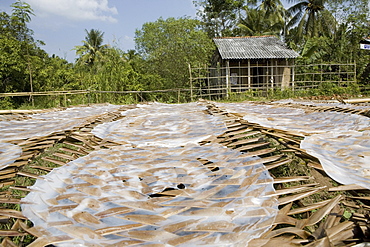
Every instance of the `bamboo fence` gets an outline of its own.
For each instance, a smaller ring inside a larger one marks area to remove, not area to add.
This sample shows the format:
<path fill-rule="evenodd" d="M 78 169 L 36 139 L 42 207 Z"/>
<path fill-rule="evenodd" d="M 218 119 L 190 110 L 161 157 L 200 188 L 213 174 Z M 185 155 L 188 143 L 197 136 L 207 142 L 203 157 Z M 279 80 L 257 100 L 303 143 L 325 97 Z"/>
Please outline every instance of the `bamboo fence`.
<path fill-rule="evenodd" d="M 227 97 L 232 93 L 240 94 L 250 92 L 260 93 L 263 95 L 270 90 L 281 90 L 290 89 L 293 91 L 304 91 L 304 90 L 335 85 L 339 87 L 347 87 L 356 82 L 356 64 L 352 63 L 347 64 L 322 64 L 300 65 L 294 65 L 254 66 L 223 67 L 215 68 L 192 68 L 189 66 L 189 74 L 190 88 L 183 88 L 156 90 L 126 91 L 75 90 L 54 91 L 36 92 L 22 92 L 0 93 L 0 98 L 11 97 L 28 97 L 33 105 L 35 97 L 43 96 L 52 97 L 62 97 L 59 105 L 69 106 L 69 96 L 76 95 L 86 96 L 81 103 L 103 103 L 104 99 L 101 95 L 135 95 L 135 102 L 146 102 L 148 98 L 152 101 L 157 99 L 145 96 L 159 94 L 167 97 L 158 96 L 158 100 L 171 98 L 171 102 L 189 102 L 201 98 L 222 98 Z M 281 74 L 284 68 L 289 68 L 290 72 L 286 75 Z M 283 82 L 288 79 L 289 83 Z"/>
<path fill-rule="evenodd" d="M 58 97 L 62 97 L 62 106 L 66 107 L 71 104 L 69 102 L 70 100 L 68 96 L 75 95 L 79 95 L 86 96 L 86 100 L 84 97 L 81 103 L 83 104 L 102 103 L 98 96 L 106 94 L 109 95 L 135 95 L 136 102 L 144 102 L 148 101 L 145 96 L 146 95 L 162 94 L 167 95 L 172 95 L 172 100 L 178 103 L 191 101 L 190 92 L 192 92 L 192 89 L 182 88 L 176 89 L 150 90 L 132 91 L 112 91 L 90 90 L 79 90 L 57 91 L 31 92 L 18 92 L 4 93 L 0 93 L 0 98 L 13 97 L 28 97 L 34 106 L 34 98 L 39 96 Z M 156 100 L 151 98 L 151 101 Z M 159 96 L 159 101 L 161 98 Z M 168 96 L 164 98 L 169 98 Z"/>
<path fill-rule="evenodd" d="M 213 67 L 193 68 L 189 67 L 190 79 L 190 84 L 194 95 L 207 98 L 214 98 L 227 97 L 231 93 L 239 93 L 275 90 L 275 89 L 282 90 L 289 89 L 296 91 L 311 89 L 326 85 L 330 87 L 333 85 L 340 87 L 346 87 L 356 82 L 356 63 L 349 63 L 347 64 L 321 64 L 299 65 L 281 65 L 267 66 L 263 65 L 247 66 L 225 67 L 211 68 Z M 284 69 L 289 69 L 288 73 L 284 74 Z"/>

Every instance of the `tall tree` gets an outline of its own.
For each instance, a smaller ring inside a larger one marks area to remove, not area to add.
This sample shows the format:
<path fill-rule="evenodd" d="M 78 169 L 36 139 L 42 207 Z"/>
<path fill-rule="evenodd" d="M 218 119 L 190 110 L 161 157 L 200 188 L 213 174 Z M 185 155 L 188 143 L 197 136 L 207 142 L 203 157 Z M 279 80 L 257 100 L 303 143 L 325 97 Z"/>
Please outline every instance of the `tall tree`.
<path fill-rule="evenodd" d="M 33 31 L 27 26 L 31 19 L 33 12 L 31 6 L 23 1 L 17 1 L 11 5 L 12 9 L 11 14 L 0 12 L 0 92 L 19 92 L 49 90 L 57 90 L 61 88 L 70 88 L 71 84 L 75 84 L 75 79 L 72 67 L 72 64 L 68 64 L 66 60 L 53 57 L 50 58 L 46 52 L 38 46 L 44 42 L 34 40 L 33 35 Z M 0 107 L 15 107 L 26 102 L 24 98 L 6 98 L 0 100 Z"/>
<path fill-rule="evenodd" d="M 296 3 L 287 10 L 288 14 L 292 17 L 288 24 L 288 27 L 293 28 L 296 24 L 296 26 L 293 30 L 295 31 L 291 37 L 294 37 L 294 41 L 298 42 L 303 40 L 309 37 L 316 37 L 326 35 L 334 30 L 336 22 L 334 18 L 329 11 L 325 7 L 326 0 L 292 0 L 290 2 Z"/>
<path fill-rule="evenodd" d="M 263 0 L 260 5 L 259 8 L 265 12 L 265 19 L 269 22 L 271 27 L 275 31 L 280 28 L 280 34 L 284 34 L 285 36 L 285 30 L 286 24 L 287 14 L 286 10 L 280 0 Z"/>
<path fill-rule="evenodd" d="M 271 14 L 266 16 L 266 11 L 262 8 L 252 8 L 245 6 L 244 8 L 246 17 L 240 19 L 238 26 L 240 29 L 239 34 L 242 35 L 252 36 L 271 35 L 280 35 L 284 27 L 284 22 L 275 22 L 275 17 Z"/>
<path fill-rule="evenodd" d="M 33 15 L 33 11 L 30 5 L 20 0 L 19 0 L 10 6 L 13 7 L 12 19 L 11 17 L 13 29 L 15 29 L 18 34 L 17 39 L 23 43 L 25 48 L 27 62 L 27 66 L 29 77 L 30 92 L 34 91 L 32 70 L 30 50 L 35 48 L 36 46 L 32 37 L 33 32 L 27 27 L 27 23 L 31 22 L 31 15 Z M 32 105 L 34 105 L 34 99 L 31 95 Z"/>
<path fill-rule="evenodd" d="M 92 29 L 89 31 L 85 29 L 86 35 L 82 46 L 75 46 L 76 54 L 80 57 L 77 59 L 77 63 L 84 64 L 86 64 L 90 66 L 93 66 L 96 61 L 103 56 L 103 54 L 105 50 L 108 46 L 105 44 L 103 44 L 103 40 L 104 32 L 101 31 L 96 29 Z"/>
<path fill-rule="evenodd" d="M 282 21 L 284 17 L 284 14 L 285 10 L 283 5 L 280 0 L 263 0 L 258 8 L 264 10 L 265 12 L 266 17 L 269 17 L 273 16 L 275 18 L 273 19 L 278 19 L 278 21 Z"/>
<path fill-rule="evenodd" d="M 1 56 L 0 83 L 4 85 L 0 90 L 8 92 L 13 91 L 32 91 L 32 74 L 31 63 L 32 55 L 37 48 L 32 36 L 33 32 L 27 25 L 31 20 L 31 16 L 33 15 L 33 11 L 30 5 L 21 1 L 17 1 L 11 5 L 12 9 L 12 14 L 10 15 L 4 12 L 0 12 L 0 58 Z"/>
<path fill-rule="evenodd" d="M 136 47 L 140 55 L 145 59 L 147 68 L 151 74 L 159 74 L 166 82 L 164 87 L 169 88 L 185 86 L 188 82 L 189 75 L 188 68 L 188 63 L 192 66 L 198 66 L 207 64 L 214 50 L 214 46 L 213 42 L 199 26 L 200 21 L 187 18 L 181 18 L 177 19 L 173 18 L 164 19 L 160 18 L 155 22 L 145 23 L 141 30 L 137 30 L 135 37 Z"/>
<path fill-rule="evenodd" d="M 233 30 L 237 27 L 237 23 L 240 16 L 240 12 L 244 4 L 245 0 L 200 0 L 196 1 L 193 1 L 196 7 L 200 7 L 197 14 L 199 17 L 203 24 L 203 28 L 208 34 L 210 38 L 224 36 L 228 36 L 232 35 Z"/>
<path fill-rule="evenodd" d="M 331 0 L 329 7 L 334 16 L 338 19 L 339 24 L 334 35 L 333 35 L 330 53 L 335 54 L 335 58 L 342 62 L 352 61 L 356 61 L 356 70 L 358 77 L 358 81 L 364 84 L 370 85 L 370 51 L 360 49 L 359 42 L 365 37 L 370 37 L 370 0 Z"/>
<path fill-rule="evenodd" d="M 33 31 L 32 30 L 28 28 L 27 24 L 31 21 L 31 16 L 34 15 L 33 10 L 29 4 L 20 0 L 17 1 L 10 6 L 13 7 L 12 14 L 10 20 L 11 29 L 10 29 L 14 36 L 17 40 L 22 41 L 27 41 L 32 42 L 34 41 L 32 35 L 33 35 Z"/>

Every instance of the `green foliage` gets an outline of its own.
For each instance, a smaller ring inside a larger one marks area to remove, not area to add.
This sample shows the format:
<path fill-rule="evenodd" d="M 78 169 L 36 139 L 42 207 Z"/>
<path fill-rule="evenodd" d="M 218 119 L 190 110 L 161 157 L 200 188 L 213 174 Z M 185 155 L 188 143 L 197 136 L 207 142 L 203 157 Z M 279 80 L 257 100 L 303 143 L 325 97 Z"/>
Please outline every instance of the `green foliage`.
<path fill-rule="evenodd" d="M 22 41 L 28 41 L 32 42 L 33 41 L 32 34 L 33 36 L 33 31 L 27 27 L 27 22 L 28 24 L 31 20 L 31 16 L 34 15 L 33 11 L 31 7 L 28 3 L 19 0 L 17 1 L 10 6 L 13 7 L 12 15 L 10 17 L 10 23 L 8 31 L 13 34 L 12 35 L 12 36 L 17 38 L 17 40 Z"/>
<path fill-rule="evenodd" d="M 271 13 L 268 12 L 262 8 L 251 8 L 245 5 L 244 10 L 246 13 L 246 17 L 240 19 L 238 26 L 240 30 L 233 32 L 238 32 L 238 34 L 248 36 L 252 36 L 275 35 L 280 35 L 282 29 L 284 25 L 284 21 Z"/>
<path fill-rule="evenodd" d="M 196 7 L 200 7 L 197 14 L 202 22 L 202 27 L 208 34 L 210 38 L 216 37 L 229 36 L 233 35 L 233 30 L 236 26 L 240 17 L 240 11 L 244 4 L 245 0 L 198 0 L 193 2 Z"/>
<path fill-rule="evenodd" d="M 4 12 L 0 12 L 0 34 L 1 32 L 0 41 L 0 85 L 3 84 L 0 88 L 0 92 L 8 92 L 22 90 L 26 90 L 25 80 L 27 77 L 27 67 L 24 62 L 27 61 L 27 55 L 29 51 L 35 48 L 32 36 L 32 31 L 27 27 L 27 23 L 30 21 L 33 14 L 31 7 L 27 4 L 21 1 L 18 1 L 12 4 L 13 9 L 13 13 L 10 15 Z"/>
<path fill-rule="evenodd" d="M 103 45 L 103 37 L 104 33 L 99 30 L 93 29 L 89 31 L 85 29 L 86 35 L 85 40 L 82 41 L 84 45 L 80 46 L 75 46 L 76 54 L 80 57 L 77 59 L 77 63 L 83 64 L 87 64 L 89 66 L 93 66 L 96 60 L 97 60 L 101 59 L 104 55 L 104 53 L 108 46 L 107 45 Z"/>
<path fill-rule="evenodd" d="M 26 3 L 21 1 L 17 1 L 12 5 L 13 10 L 11 15 L 0 11 L 0 93 L 7 92 L 51 91 L 74 89 L 79 89 L 78 81 L 73 66 L 65 60 L 55 56 L 49 57 L 47 53 L 38 46 L 43 43 L 40 41 L 35 42 L 32 36 L 34 32 L 29 29 L 27 25 L 30 21 L 33 14 L 32 8 Z M 28 104 L 30 99 L 27 97 L 4 98 L 0 102 L 1 109 L 6 109 Z M 40 103 L 50 105 L 50 99 Z"/>
<path fill-rule="evenodd" d="M 369 8 L 369 0 L 351 1 L 353 0 L 341 0 L 323 1 L 303 0 L 292 6 L 287 12 L 297 14 L 290 20 L 290 24 L 298 23 L 299 24 L 291 28 L 287 37 L 287 41 L 290 46 L 299 51 L 305 59 L 304 63 L 341 63 L 356 62 L 356 69 L 357 79 L 360 84 L 368 84 L 370 80 L 370 55 L 368 51 L 360 49 L 359 44 L 360 40 L 370 35 Z"/>
<path fill-rule="evenodd" d="M 31 76 L 30 63 L 30 54 L 36 47 L 32 37 L 32 31 L 27 27 L 27 23 L 31 20 L 31 16 L 33 13 L 30 5 L 21 1 L 17 1 L 12 5 L 13 11 L 11 15 L 4 12 L 0 12 L 0 34 L 1 32 L 0 41 L 0 92 L 30 91 L 30 80 Z M 8 100 L 7 105 L 12 105 L 14 104 Z M 14 103 L 19 103 L 19 99 L 15 99 Z"/>
<path fill-rule="evenodd" d="M 26 90 L 25 79 L 27 78 L 27 74 L 25 72 L 27 69 L 24 63 L 24 58 L 22 55 L 22 44 L 13 37 L 5 38 L 0 38 L 0 82 L 1 86 L 0 88 L 0 92 L 8 92 Z"/>
<path fill-rule="evenodd" d="M 13 109 L 14 107 L 13 103 L 10 98 L 0 98 L 0 109 Z"/>
<path fill-rule="evenodd" d="M 301 47 L 305 42 L 308 38 L 325 36 L 329 36 L 334 32 L 336 24 L 336 20 L 332 14 L 326 7 L 326 0 L 294 0 L 295 4 L 287 10 L 288 16 L 292 16 L 289 21 L 287 27 L 289 30 L 287 37 L 288 42 L 292 42 Z"/>
<path fill-rule="evenodd" d="M 173 18 L 164 19 L 160 18 L 155 22 L 145 23 L 141 30 L 137 30 L 135 38 L 137 49 L 139 53 L 145 60 L 145 67 L 148 73 L 158 75 L 163 79 L 163 88 L 176 88 L 188 86 L 189 71 L 188 69 L 189 63 L 192 67 L 210 63 L 209 62 L 214 49 L 214 45 L 211 39 L 209 39 L 206 33 L 199 28 L 200 21 L 187 18 L 181 18 L 177 19 Z"/>
<path fill-rule="evenodd" d="M 321 79 L 333 82 L 338 81 L 332 85 L 325 83 L 318 88 L 301 92 L 286 90 L 264 92 L 254 91 L 242 94 L 230 94 L 230 99 L 254 99 L 262 96 L 282 98 L 302 95 L 343 94 L 357 94 L 360 86 L 365 87 L 370 85 L 370 52 L 359 49 L 359 40 L 370 36 L 369 9 L 369 0 L 291 0 L 295 3 L 286 11 L 279 0 L 255 0 L 251 1 L 237 0 L 195 0 L 194 3 L 198 10 L 199 21 L 187 17 L 162 19 L 144 24 L 141 30 L 137 30 L 135 40 L 137 49 L 124 52 L 118 48 L 104 44 L 104 32 L 96 29 L 86 30 L 86 36 L 81 45 L 75 47 L 78 58 L 74 64 L 56 56 L 49 56 L 40 46 L 44 43 L 34 40 L 32 30 L 27 26 L 34 14 L 30 5 L 19 0 L 12 3 L 12 13 L 0 12 L 0 92 L 54 91 L 87 89 L 101 91 L 145 91 L 162 89 L 189 88 L 189 67 L 202 67 L 209 63 L 215 47 L 211 39 L 216 36 L 254 35 L 284 35 L 288 45 L 299 52 L 303 56 L 297 60 L 296 64 L 325 64 L 356 62 L 356 70 L 358 85 L 346 85 L 348 78 L 334 78 L 324 74 Z M 51 107 L 92 102 L 130 103 L 141 101 L 183 102 L 189 99 L 189 94 L 175 92 L 167 94 L 159 92 L 154 94 L 142 93 L 121 94 L 117 93 L 93 93 L 86 95 L 54 96 L 50 97 L 42 96 L 34 97 L 34 107 Z M 17 107 L 28 108 L 31 102 L 29 97 L 0 98 L 0 109 L 7 109 Z M 317 80 L 317 72 L 312 79 Z"/>
<path fill-rule="evenodd" d="M 136 100 L 137 95 L 123 94 L 113 93 L 124 91 L 138 91 L 151 89 L 155 89 L 161 87 L 162 81 L 161 77 L 156 74 L 151 74 L 145 71 L 144 61 L 140 55 L 133 50 L 131 50 L 126 53 L 116 47 L 111 47 L 103 43 L 103 32 L 93 29 L 90 31 L 84 30 L 88 33 L 85 38 L 84 45 L 75 47 L 76 53 L 79 57 L 73 69 L 76 73 L 78 78 L 76 86 L 82 89 L 86 89 L 94 91 L 108 91 L 112 93 L 97 93 L 91 95 L 91 100 L 95 102 L 104 102 L 131 103 Z"/>
<path fill-rule="evenodd" d="M 348 220 L 352 217 L 352 213 L 353 211 L 354 212 L 355 211 L 351 210 L 352 212 L 348 211 L 349 210 L 345 210 L 343 214 L 343 218 L 347 220 Z"/>
<path fill-rule="evenodd" d="M 144 90 L 139 80 L 139 75 L 123 58 L 121 50 L 113 48 L 109 48 L 107 52 L 102 61 L 103 65 L 98 68 L 96 76 L 98 83 L 99 90 L 112 91 L 135 91 Z"/>

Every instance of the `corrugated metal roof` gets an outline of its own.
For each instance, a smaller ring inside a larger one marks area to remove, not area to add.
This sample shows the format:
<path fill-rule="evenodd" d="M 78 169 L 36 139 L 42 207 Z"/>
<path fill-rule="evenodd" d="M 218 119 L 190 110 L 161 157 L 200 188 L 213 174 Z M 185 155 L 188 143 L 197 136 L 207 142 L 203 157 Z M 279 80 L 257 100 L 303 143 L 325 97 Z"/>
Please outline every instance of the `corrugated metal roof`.
<path fill-rule="evenodd" d="M 283 58 L 295 58 L 299 56 L 299 54 L 291 49 L 287 48 L 285 44 L 275 36 L 255 36 L 251 37 L 238 37 L 218 38 L 214 38 L 214 41 L 221 55 L 222 59 L 260 59 Z"/>

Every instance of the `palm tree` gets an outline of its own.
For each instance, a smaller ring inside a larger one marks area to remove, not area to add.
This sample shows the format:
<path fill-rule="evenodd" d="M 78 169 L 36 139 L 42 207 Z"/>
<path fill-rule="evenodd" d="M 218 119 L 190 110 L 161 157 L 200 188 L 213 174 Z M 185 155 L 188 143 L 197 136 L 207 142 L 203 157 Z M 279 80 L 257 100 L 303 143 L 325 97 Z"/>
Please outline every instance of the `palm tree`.
<path fill-rule="evenodd" d="M 275 30 L 278 27 L 283 29 L 282 32 L 285 36 L 286 18 L 287 15 L 286 10 L 280 0 L 263 0 L 259 6 L 259 9 L 264 11 L 265 13 L 265 19 L 269 20 L 271 26 L 275 26 Z"/>
<path fill-rule="evenodd" d="M 285 10 L 280 0 L 263 0 L 259 6 L 259 9 L 264 10 L 267 18 L 274 17 L 272 18 L 277 20 L 275 21 L 284 21 Z"/>
<path fill-rule="evenodd" d="M 271 14 L 268 18 L 264 9 L 260 8 L 254 9 L 256 8 L 250 8 L 247 6 L 245 6 L 244 9 L 246 12 L 246 18 L 240 20 L 238 26 L 240 29 L 240 34 L 250 36 L 273 35 L 279 35 L 283 27 L 283 23 L 274 21 Z"/>
<path fill-rule="evenodd" d="M 123 54 L 123 58 L 127 64 L 128 64 L 136 71 L 138 70 L 142 63 L 142 57 L 135 51 L 137 50 L 130 49 L 125 53 Z"/>
<path fill-rule="evenodd" d="M 79 63 L 84 63 L 90 66 L 91 66 L 100 58 L 101 58 L 108 45 L 103 45 L 103 38 L 104 32 L 100 32 L 102 31 L 96 29 L 92 29 L 89 31 L 85 29 L 86 34 L 87 34 L 84 41 L 82 46 L 75 46 L 76 54 L 80 56 L 79 57 L 77 61 Z"/>
<path fill-rule="evenodd" d="M 295 27 L 295 32 L 294 36 L 297 41 L 301 40 L 305 37 L 315 37 L 322 36 L 326 35 L 334 30 L 335 26 L 335 18 L 331 14 L 325 7 L 326 0 L 290 0 L 296 3 L 287 10 L 288 14 L 292 16 L 292 17 L 288 24 L 288 27 Z"/>

